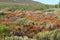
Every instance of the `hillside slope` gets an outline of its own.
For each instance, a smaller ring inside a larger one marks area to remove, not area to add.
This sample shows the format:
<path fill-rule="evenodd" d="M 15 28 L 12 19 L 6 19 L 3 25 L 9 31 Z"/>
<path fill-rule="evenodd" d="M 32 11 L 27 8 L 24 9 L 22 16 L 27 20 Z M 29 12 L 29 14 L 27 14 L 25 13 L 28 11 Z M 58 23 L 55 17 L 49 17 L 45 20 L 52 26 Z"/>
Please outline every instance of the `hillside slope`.
<path fill-rule="evenodd" d="M 38 2 L 31 0 L 0 0 L 0 9 L 3 9 L 8 7 L 9 8 L 15 8 L 20 9 L 33 10 L 43 10 L 48 8 L 48 6 L 40 2 Z M 12 4 L 13 4 L 13 5 L 12 6 Z M 17 5 L 16 6 L 16 4 L 17 4 Z"/>
<path fill-rule="evenodd" d="M 32 0 L 0 0 L 0 2 L 5 2 L 16 3 L 26 4 L 27 2 L 27 4 L 30 3 L 38 3 L 38 4 L 40 3 Z"/>

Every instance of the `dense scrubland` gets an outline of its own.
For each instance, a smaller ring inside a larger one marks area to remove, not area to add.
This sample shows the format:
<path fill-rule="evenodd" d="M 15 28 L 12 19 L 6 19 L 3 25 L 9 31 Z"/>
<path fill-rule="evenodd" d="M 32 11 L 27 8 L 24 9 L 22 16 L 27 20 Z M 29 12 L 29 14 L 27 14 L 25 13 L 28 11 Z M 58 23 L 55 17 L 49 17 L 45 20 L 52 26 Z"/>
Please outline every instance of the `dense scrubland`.
<path fill-rule="evenodd" d="M 5 40 L 9 40 L 10 39 L 6 39 L 8 37 L 13 37 L 17 36 L 17 38 L 21 37 L 22 35 L 22 39 L 20 40 L 25 40 L 25 39 L 24 38 L 24 37 L 28 38 L 26 40 L 30 40 L 34 39 L 32 40 L 60 40 L 60 10 L 59 9 L 54 11 L 50 13 L 51 12 L 44 12 L 44 11 L 39 13 L 39 12 L 32 11 L 22 10 L 14 10 L 14 11 L 7 9 L 2 9 L 4 10 L 0 10 L 0 39 L 3 39 L 5 36 L 5 39 Z M 17 40 L 19 39 L 14 39 Z"/>
<path fill-rule="evenodd" d="M 29 4 L 24 4 L 16 3 L 12 3 L 0 2 L 0 40 L 60 40 L 60 10 L 59 5 L 49 5 L 41 4 L 40 2 L 40 4 L 37 2 L 32 2 L 34 4 L 31 4 L 31 1 Z"/>

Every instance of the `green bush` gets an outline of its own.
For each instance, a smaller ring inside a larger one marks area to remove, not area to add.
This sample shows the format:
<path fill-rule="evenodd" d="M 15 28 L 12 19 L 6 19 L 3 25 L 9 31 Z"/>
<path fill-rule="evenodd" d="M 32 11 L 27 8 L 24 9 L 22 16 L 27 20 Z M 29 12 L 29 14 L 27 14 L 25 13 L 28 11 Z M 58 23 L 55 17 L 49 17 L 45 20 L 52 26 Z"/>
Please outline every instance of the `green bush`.
<path fill-rule="evenodd" d="M 60 40 L 60 33 L 57 33 L 57 35 L 56 39 L 59 40 Z"/>
<path fill-rule="evenodd" d="M 14 23 L 16 23 L 18 25 L 23 25 L 27 23 L 28 21 L 28 20 L 24 18 L 19 18 L 21 19 L 17 19 Z"/>
<path fill-rule="evenodd" d="M 57 9 L 56 8 L 54 12 L 56 13 L 60 13 L 60 8 Z"/>
<path fill-rule="evenodd" d="M 1 24 L 0 25 L 0 32 L 3 32 L 5 30 L 5 26 Z"/>
<path fill-rule="evenodd" d="M 50 32 L 49 33 L 49 39 L 52 40 L 56 40 L 57 32 L 53 31 L 52 31 Z"/>
<path fill-rule="evenodd" d="M 6 15 L 5 14 L 4 12 L 0 12 L 0 16 L 2 15 Z"/>
<path fill-rule="evenodd" d="M 60 40 L 60 32 L 52 31 L 48 32 L 41 32 L 39 36 L 39 40 Z"/>
<path fill-rule="evenodd" d="M 57 16 L 57 20 L 60 20 L 60 16 Z"/>
<path fill-rule="evenodd" d="M 39 36 L 39 39 L 42 40 L 48 40 L 48 38 L 49 32 L 41 32 Z"/>
<path fill-rule="evenodd" d="M 22 37 L 14 36 L 10 37 L 5 37 L 5 40 L 34 40 L 36 39 L 31 39 L 26 36 Z"/>

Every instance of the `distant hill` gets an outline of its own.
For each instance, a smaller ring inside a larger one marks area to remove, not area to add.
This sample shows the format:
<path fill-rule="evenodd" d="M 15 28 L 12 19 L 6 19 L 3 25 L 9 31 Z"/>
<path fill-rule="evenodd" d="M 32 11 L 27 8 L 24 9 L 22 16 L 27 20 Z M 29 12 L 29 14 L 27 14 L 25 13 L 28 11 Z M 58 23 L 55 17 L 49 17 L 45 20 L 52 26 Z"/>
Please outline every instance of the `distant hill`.
<path fill-rule="evenodd" d="M 41 3 L 31 0 L 0 0 L 0 2 L 4 2 L 15 3 L 26 4 L 35 3 L 39 4 Z"/>
<path fill-rule="evenodd" d="M 40 2 L 38 2 L 31 0 L 0 0 L 0 5 L 1 3 L 0 8 L 1 9 L 9 7 L 7 8 L 12 8 L 23 9 L 21 8 L 28 10 L 43 10 L 48 8 L 48 6 Z M 14 4 L 18 4 L 19 5 L 14 5 Z M 13 5 L 12 6 L 12 4 L 13 4 Z M 22 6 L 22 4 L 23 4 L 23 5 Z"/>

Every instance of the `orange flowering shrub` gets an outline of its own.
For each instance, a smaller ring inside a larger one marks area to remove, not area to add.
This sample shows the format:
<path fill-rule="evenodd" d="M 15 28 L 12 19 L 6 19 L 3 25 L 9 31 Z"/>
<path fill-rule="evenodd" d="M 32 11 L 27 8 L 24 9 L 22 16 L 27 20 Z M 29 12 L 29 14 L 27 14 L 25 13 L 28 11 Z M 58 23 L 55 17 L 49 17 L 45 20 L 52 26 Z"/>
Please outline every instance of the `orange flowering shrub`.
<path fill-rule="evenodd" d="M 60 15 L 54 13 L 46 15 L 45 13 L 37 14 L 38 13 L 32 12 L 32 11 L 26 11 L 26 10 L 21 11 L 21 10 L 17 10 L 13 12 L 10 12 L 10 13 L 5 13 L 6 15 L 5 15 L 7 17 L 1 19 L 1 17 L 0 17 L 0 21 L 1 23 L 9 27 L 11 29 L 12 34 L 17 35 L 15 33 L 17 32 L 17 33 L 20 36 L 22 35 L 23 36 L 24 35 L 31 37 L 33 36 L 33 34 L 36 34 L 40 32 L 43 32 L 43 31 L 52 31 L 52 30 L 56 30 L 60 28 L 60 20 L 57 19 L 58 16 L 60 16 Z M 18 19 L 22 19 L 22 20 L 18 20 Z M 3 14 L 2 16 L 4 16 Z M 24 20 L 25 18 L 26 20 Z M 21 24 L 21 23 L 23 23 Z M 8 12 L 8 11 L 7 11 Z M 14 30 L 14 31 L 13 31 Z M 18 31 L 18 32 L 17 31 Z"/>

